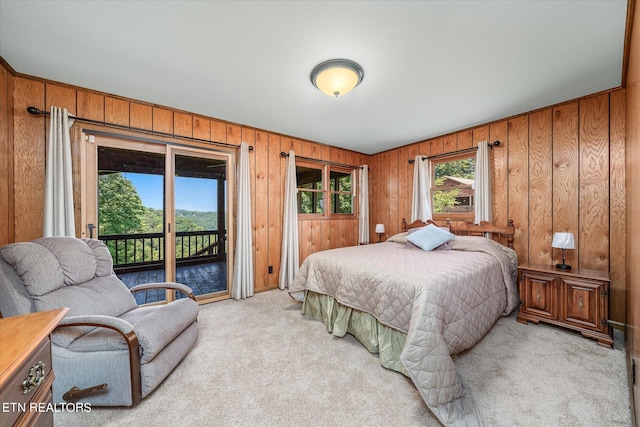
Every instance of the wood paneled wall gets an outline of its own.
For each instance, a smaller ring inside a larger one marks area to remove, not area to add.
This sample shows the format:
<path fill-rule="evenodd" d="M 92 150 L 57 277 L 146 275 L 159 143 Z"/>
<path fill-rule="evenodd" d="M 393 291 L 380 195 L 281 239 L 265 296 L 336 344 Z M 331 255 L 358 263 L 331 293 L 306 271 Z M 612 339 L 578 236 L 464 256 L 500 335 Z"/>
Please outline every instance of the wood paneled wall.
<path fill-rule="evenodd" d="M 9 225 L 14 223 L 13 215 L 14 211 L 13 204 L 13 144 L 12 140 L 13 130 L 13 121 L 11 120 L 13 109 L 13 76 L 8 66 L 0 60 L 0 245 L 14 240 L 14 228 Z"/>
<path fill-rule="evenodd" d="M 630 7 L 635 7 L 633 15 L 633 26 L 631 32 L 628 66 L 626 77 L 626 201 L 627 212 L 626 237 L 627 260 L 626 264 L 627 282 L 627 326 L 626 330 L 628 363 L 631 368 L 632 359 L 635 363 L 636 379 L 635 384 L 630 383 L 632 400 L 631 404 L 634 411 L 636 427 L 640 425 L 640 381 L 639 377 L 640 359 L 640 241 L 638 237 L 640 233 L 640 168 L 640 2 L 636 1 L 634 6 L 631 2 Z"/>
<path fill-rule="evenodd" d="M 256 279 L 256 292 L 277 287 L 281 252 L 284 175 L 286 161 L 280 157 L 280 152 L 293 150 L 299 155 L 315 159 L 358 165 L 367 163 L 369 156 L 351 151 L 302 140 L 212 118 L 114 96 L 90 90 L 24 76 L 11 76 L 6 67 L 0 67 L 0 91 L 9 95 L 0 97 L 0 118 L 3 130 L 0 136 L 0 174 L 2 181 L 0 212 L 2 223 L 0 230 L 0 245 L 15 241 L 28 241 L 42 236 L 44 166 L 48 118 L 27 114 L 26 107 L 32 106 L 48 110 L 51 105 L 67 108 L 70 113 L 83 118 L 129 127 L 152 139 L 153 132 L 183 137 L 239 145 L 243 140 L 255 148 L 250 154 L 254 258 Z M 332 219 L 326 220 L 299 221 L 301 259 L 318 250 L 357 244 L 357 219 Z M 78 147 L 74 147 L 74 164 L 79 160 Z M 79 224 L 80 199 L 76 197 Z M 105 128 L 111 132 L 118 133 L 118 128 Z M 188 139 L 180 139 L 179 143 L 188 144 Z M 273 274 L 268 273 L 268 266 L 273 266 Z"/>
<path fill-rule="evenodd" d="M 580 99 L 376 154 L 371 158 L 371 228 L 377 223 L 385 224 L 387 237 L 399 232 L 402 218 L 410 219 L 413 166 L 407 162 L 417 155 L 434 155 L 476 146 L 481 140 L 498 141 L 502 144 L 491 151 L 492 212 L 494 223 L 506 225 L 508 219 L 514 220 L 516 229 L 515 244 L 519 262 L 551 264 L 561 261 L 561 251 L 551 249 L 552 234 L 557 231 L 574 232 L 577 248 L 567 252 L 567 263 L 582 268 L 610 271 L 612 280 L 611 299 L 611 319 L 624 323 L 625 311 L 625 170 L 625 90 L 617 90 Z"/>
<path fill-rule="evenodd" d="M 44 161 L 47 119 L 29 115 L 25 108 L 30 105 L 43 109 L 51 105 L 64 107 L 78 116 L 134 128 L 146 133 L 156 132 L 237 145 L 244 140 L 256 148 L 251 152 L 256 290 L 276 287 L 279 270 L 285 160 L 278 153 L 292 149 L 301 156 L 354 165 L 370 164 L 370 230 L 373 241 L 375 223 L 385 223 L 388 236 L 399 232 L 401 219 L 410 217 L 413 167 L 406 161 L 418 155 L 434 155 L 476 146 L 482 140 L 501 140 L 502 146 L 492 149 L 493 220 L 499 224 L 513 218 L 516 226 L 516 246 L 520 261 L 556 263 L 561 251 L 551 251 L 551 239 L 554 231 L 573 231 L 579 248 L 567 253 L 568 262 L 576 266 L 610 271 L 612 278 L 611 313 L 614 320 L 623 322 L 625 309 L 624 229 L 625 219 L 624 145 L 625 141 L 625 92 L 621 90 L 600 94 L 420 142 L 370 156 L 198 115 L 35 78 L 11 75 L 6 68 L 0 66 L 0 90 L 9 95 L 0 104 L 0 119 L 7 122 L 5 137 L 0 135 L 3 153 L 0 170 L 4 185 L 0 195 L 0 213 L 3 219 L 0 229 L 0 243 L 31 240 L 42 235 L 43 185 L 33 185 L 44 180 Z M 357 244 L 357 219 L 329 220 L 299 220 L 300 260 L 318 250 Z M 273 274 L 268 273 L 268 266 L 273 266 Z"/>

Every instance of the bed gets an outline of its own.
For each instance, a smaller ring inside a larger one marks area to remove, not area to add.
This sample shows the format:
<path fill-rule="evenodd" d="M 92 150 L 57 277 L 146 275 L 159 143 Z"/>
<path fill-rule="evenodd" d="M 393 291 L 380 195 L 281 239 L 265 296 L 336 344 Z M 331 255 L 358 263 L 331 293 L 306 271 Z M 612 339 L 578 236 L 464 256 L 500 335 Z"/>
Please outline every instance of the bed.
<path fill-rule="evenodd" d="M 322 322 L 333 335 L 341 337 L 349 332 L 372 352 L 378 352 L 382 366 L 405 374 L 412 380 L 427 405 L 444 425 L 483 425 L 469 390 L 465 389 L 457 373 L 451 356 L 474 346 L 488 332 L 499 317 L 510 314 L 519 304 L 516 284 L 517 258 L 513 248 L 514 225 L 510 220 L 506 228 L 487 223 L 454 225 L 417 221 L 408 225 L 403 218 L 403 231 L 382 243 L 334 249 L 315 253 L 306 258 L 288 291 L 303 301 L 302 312 Z M 421 235 L 431 233 L 434 228 L 449 230 L 456 237 L 430 251 L 410 245 L 415 239 L 411 234 Z"/>

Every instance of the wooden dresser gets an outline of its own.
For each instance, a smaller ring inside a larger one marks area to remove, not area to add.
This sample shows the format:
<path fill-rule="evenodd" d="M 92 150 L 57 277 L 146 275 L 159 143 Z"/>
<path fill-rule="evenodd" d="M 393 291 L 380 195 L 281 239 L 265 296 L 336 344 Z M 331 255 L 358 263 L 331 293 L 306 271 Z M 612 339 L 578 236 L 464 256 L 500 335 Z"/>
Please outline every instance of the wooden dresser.
<path fill-rule="evenodd" d="M 15 426 L 52 426 L 54 413 L 47 405 L 52 403 L 52 388 L 54 373 L 51 367 L 51 345 L 50 334 L 69 310 L 66 308 L 0 319 L 0 405 L 0 427 Z"/>
<path fill-rule="evenodd" d="M 584 269 L 561 270 L 554 266 L 524 263 L 518 267 L 519 275 L 520 310 L 516 317 L 518 321 L 525 324 L 529 321 L 536 323 L 540 321 L 579 331 L 583 336 L 598 340 L 598 344 L 609 347 L 613 346 L 612 329 L 608 322 L 609 308 L 609 294 L 610 280 L 608 272 Z"/>

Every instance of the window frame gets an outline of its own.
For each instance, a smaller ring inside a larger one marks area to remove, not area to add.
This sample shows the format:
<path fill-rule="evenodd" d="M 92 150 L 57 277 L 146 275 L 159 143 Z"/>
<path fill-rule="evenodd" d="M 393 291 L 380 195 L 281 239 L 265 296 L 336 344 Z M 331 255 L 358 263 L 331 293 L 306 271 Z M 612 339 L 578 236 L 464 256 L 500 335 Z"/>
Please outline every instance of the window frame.
<path fill-rule="evenodd" d="M 336 220 L 357 218 L 357 197 L 356 188 L 358 176 L 356 172 L 358 167 L 341 166 L 306 160 L 300 160 L 296 159 L 296 174 L 298 165 L 299 166 L 322 170 L 322 190 L 308 189 L 300 187 L 296 184 L 297 193 L 300 191 L 315 192 L 322 193 L 324 202 L 323 209 L 323 213 L 302 213 L 298 211 L 298 217 L 305 219 L 332 219 Z M 331 190 L 330 175 L 332 171 L 351 174 L 351 184 L 352 188 L 350 192 Z M 352 213 L 333 213 L 333 200 L 334 196 L 342 194 L 351 194 L 351 199 Z"/>
<path fill-rule="evenodd" d="M 430 199 L 433 212 L 434 210 L 434 193 L 438 190 L 435 185 L 435 173 L 436 165 L 446 163 L 469 159 L 473 159 L 474 163 L 474 173 L 475 171 L 475 166 L 477 149 L 473 151 L 456 154 L 440 156 L 430 159 L 431 178 Z M 473 195 L 473 204 L 474 210 L 468 213 L 432 213 L 433 219 L 437 221 L 440 221 L 449 219 L 458 221 L 469 220 L 473 221 L 475 218 L 475 195 Z"/>

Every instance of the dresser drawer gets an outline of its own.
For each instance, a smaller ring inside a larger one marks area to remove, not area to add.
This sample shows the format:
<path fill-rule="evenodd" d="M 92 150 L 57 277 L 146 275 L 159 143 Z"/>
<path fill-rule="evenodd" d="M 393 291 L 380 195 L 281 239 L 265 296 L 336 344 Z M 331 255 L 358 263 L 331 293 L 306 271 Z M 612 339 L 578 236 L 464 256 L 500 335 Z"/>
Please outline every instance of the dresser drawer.
<path fill-rule="evenodd" d="M 39 389 L 43 387 L 51 387 L 51 379 L 52 375 L 51 368 L 51 355 L 50 338 L 48 337 L 41 342 L 37 348 L 14 373 L 0 392 L 0 402 L 2 402 L 2 418 L 0 422 L 0 427 L 11 426 L 21 415 L 30 410 L 30 403 L 36 395 L 42 395 L 47 392 Z"/>

